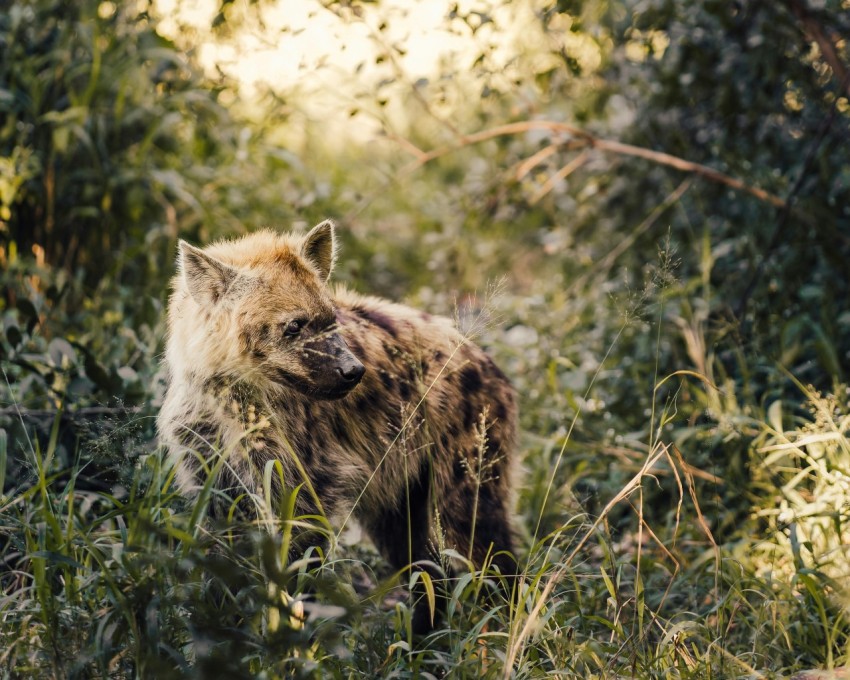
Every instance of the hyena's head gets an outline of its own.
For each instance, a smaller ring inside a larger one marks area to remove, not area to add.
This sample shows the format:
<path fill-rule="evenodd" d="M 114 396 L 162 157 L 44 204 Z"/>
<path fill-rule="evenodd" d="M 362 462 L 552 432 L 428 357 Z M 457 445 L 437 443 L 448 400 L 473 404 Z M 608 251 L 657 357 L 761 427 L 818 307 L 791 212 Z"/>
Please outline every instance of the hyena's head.
<path fill-rule="evenodd" d="M 315 226 L 305 237 L 261 231 L 234 241 L 217 243 L 202 250 L 180 241 L 179 270 L 170 304 L 168 358 L 173 371 L 178 363 L 183 370 L 205 378 L 219 376 L 263 386 L 282 385 L 318 399 L 334 399 L 344 397 L 359 383 L 366 368 L 350 351 L 337 329 L 335 308 L 327 284 L 335 259 L 334 225 L 330 220 Z"/>

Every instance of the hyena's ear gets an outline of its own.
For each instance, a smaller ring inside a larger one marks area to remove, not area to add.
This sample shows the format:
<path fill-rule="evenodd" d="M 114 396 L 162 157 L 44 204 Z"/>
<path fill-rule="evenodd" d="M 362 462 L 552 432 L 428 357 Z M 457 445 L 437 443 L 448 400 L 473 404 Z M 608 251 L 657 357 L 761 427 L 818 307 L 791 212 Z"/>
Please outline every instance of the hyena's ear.
<path fill-rule="evenodd" d="M 178 266 L 184 277 L 190 293 L 196 302 L 203 305 L 217 303 L 225 294 L 237 276 L 236 270 L 206 254 L 201 250 L 180 239 L 179 244 Z"/>
<path fill-rule="evenodd" d="M 318 268 L 322 280 L 328 280 L 335 264 L 336 254 L 335 226 L 333 220 L 325 220 L 312 228 L 305 238 L 302 248 L 302 255 Z"/>

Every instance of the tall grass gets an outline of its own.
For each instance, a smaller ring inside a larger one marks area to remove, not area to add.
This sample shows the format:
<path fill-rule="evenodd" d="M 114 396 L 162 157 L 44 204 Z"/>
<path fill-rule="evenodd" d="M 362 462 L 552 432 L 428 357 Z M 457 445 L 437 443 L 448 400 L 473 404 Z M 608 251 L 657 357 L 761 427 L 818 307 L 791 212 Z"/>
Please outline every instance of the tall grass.
<path fill-rule="evenodd" d="M 659 405 L 650 441 L 622 455 L 634 472 L 592 515 L 562 479 L 551 473 L 570 443 L 568 431 L 549 444 L 549 454 L 527 446 L 525 483 L 520 494 L 520 513 L 537 512 L 533 523 L 524 521 L 523 570 L 514 599 L 503 598 L 494 569 L 470 570 L 452 581 L 445 623 L 425 639 L 410 633 L 411 611 L 403 592 L 420 574 L 392 574 L 373 551 L 358 543 L 332 543 L 327 555 L 312 553 L 291 561 L 288 536 L 293 524 L 316 523 L 315 518 L 293 517 L 291 499 L 272 500 L 270 468 L 263 497 L 254 498 L 261 519 L 212 522 L 207 517 L 214 490 L 189 503 L 174 493 L 172 475 L 159 451 L 137 456 L 126 488 L 114 493 L 77 489 L 80 467 L 55 471 L 58 419 L 44 444 L 35 439 L 30 450 L 31 481 L 3 495 L 0 517 L 3 563 L 0 623 L 4 643 L 0 665 L 4 677 L 491 677 L 764 677 L 809 667 L 836 667 L 848 661 L 848 515 L 850 511 L 850 417 L 846 390 L 823 396 L 800 386 L 809 409 L 778 401 L 748 421 L 753 488 L 752 511 L 724 543 L 712 534 L 724 521 L 711 490 L 723 481 L 688 463 L 677 445 L 665 435 L 675 417 L 681 386 Z M 705 377 L 687 371 L 657 379 L 655 393 L 676 381 L 690 381 L 720 408 Z M 0 461 L 8 457 L 5 437 L 0 436 Z M 444 557 L 463 561 L 466 557 L 447 549 Z"/>
<path fill-rule="evenodd" d="M 848 548 L 850 544 L 850 405 L 845 387 L 824 395 L 804 386 L 763 406 L 729 379 L 706 334 L 706 310 L 687 293 L 678 297 L 668 255 L 651 284 L 629 301 L 619 326 L 608 325 L 593 361 L 572 362 L 565 353 L 538 350 L 568 346 L 571 316 L 587 315 L 590 300 L 561 301 L 543 318 L 519 299 L 498 295 L 486 304 L 513 315 L 519 332 L 489 327 L 478 315 L 471 324 L 516 378 L 524 406 L 518 513 L 520 575 L 509 597 L 501 586 L 504 576 L 488 564 L 477 570 L 450 546 L 441 546 L 443 560 L 467 565 L 450 583 L 446 618 L 430 636 L 414 637 L 408 593 L 420 578 L 432 603 L 437 584 L 416 569 L 395 573 L 369 548 L 320 516 L 295 516 L 295 488 L 278 498 L 272 492 L 281 466 L 268 464 L 262 489 L 237 501 L 221 498 L 210 482 L 194 501 L 179 497 L 166 457 L 147 442 L 109 440 L 116 482 L 98 490 L 84 477 L 104 443 L 81 440 L 69 466 L 62 445 L 62 408 L 47 431 L 10 446 L 0 429 L 0 475 L 5 475 L 11 452 L 24 451 L 27 474 L 16 472 L 0 502 L 2 677 L 237 677 L 455 677 L 459 678 L 758 677 L 847 664 L 850 639 Z M 637 340 L 656 357 L 648 391 L 619 412 L 645 409 L 640 429 L 628 432 L 625 417 L 610 424 L 598 403 L 622 390 L 623 372 L 611 369 Z M 660 361 L 671 328 L 685 349 L 685 367 L 663 375 Z M 299 555 L 292 550 L 292 531 L 306 528 L 325 534 L 329 547 Z M 712 451 L 745 457 L 745 479 L 735 479 L 735 459 L 712 462 Z M 466 471 L 483 484 L 491 471 L 481 456 Z M 524 344 L 522 323 L 538 321 L 533 350 Z M 486 448 L 487 420 L 484 413 L 478 427 L 480 452 Z M 709 298 L 709 257 L 699 284 Z M 151 415 L 131 413 L 118 430 Z M 210 481 L 228 453 L 223 451 L 212 463 Z"/>

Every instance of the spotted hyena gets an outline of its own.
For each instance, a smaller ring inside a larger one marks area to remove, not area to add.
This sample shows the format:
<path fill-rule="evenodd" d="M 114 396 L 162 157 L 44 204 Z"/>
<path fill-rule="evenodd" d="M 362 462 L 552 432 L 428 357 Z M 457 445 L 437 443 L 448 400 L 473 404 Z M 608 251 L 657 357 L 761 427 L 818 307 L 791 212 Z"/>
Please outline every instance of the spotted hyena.
<path fill-rule="evenodd" d="M 167 393 L 158 422 L 159 432 L 176 466 L 178 484 L 186 494 L 197 493 L 212 475 L 217 494 L 240 500 L 262 499 L 264 474 L 269 461 L 280 461 L 288 489 L 301 485 L 296 508 L 299 514 L 324 513 L 328 518 L 354 516 L 387 560 L 398 570 L 416 563 L 435 576 L 435 545 L 453 548 L 480 566 L 490 558 L 506 574 L 513 571 L 510 511 L 512 459 L 516 433 L 516 396 L 508 380 L 486 353 L 458 332 L 448 319 L 327 284 L 337 256 L 333 222 L 325 221 L 303 236 L 262 231 L 200 249 L 181 241 L 168 314 Z M 419 631 L 429 628 L 431 611 L 422 606 L 415 608 L 414 624 Z"/>

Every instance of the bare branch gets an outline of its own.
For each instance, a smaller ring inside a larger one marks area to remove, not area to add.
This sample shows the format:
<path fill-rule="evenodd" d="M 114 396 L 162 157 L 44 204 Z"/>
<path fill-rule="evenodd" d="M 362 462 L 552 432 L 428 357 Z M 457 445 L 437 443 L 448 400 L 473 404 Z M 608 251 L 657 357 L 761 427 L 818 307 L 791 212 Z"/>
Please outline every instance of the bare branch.
<path fill-rule="evenodd" d="M 545 130 L 581 141 L 588 147 L 609 153 L 640 158 L 685 172 L 695 174 L 709 180 L 749 194 L 766 203 L 782 209 L 787 204 L 781 197 L 732 177 L 708 166 L 686 160 L 670 154 L 620 142 L 597 137 L 578 127 L 560 122 L 544 120 L 532 120 L 506 124 L 468 135 L 461 136 L 454 145 L 441 147 L 417 156 L 415 160 L 402 169 L 399 176 L 404 177 L 427 163 L 449 154 L 461 148 L 499 137 L 519 134 L 535 130 Z"/>
<path fill-rule="evenodd" d="M 391 140 L 401 145 L 406 151 L 412 155 L 419 161 L 428 162 L 423 159 L 428 155 L 411 141 L 402 136 L 388 133 L 387 132 L 386 137 Z"/>
<path fill-rule="evenodd" d="M 598 149 L 614 153 L 642 158 L 683 171 L 699 175 L 709 180 L 749 194 L 776 207 L 785 207 L 786 203 L 782 198 L 757 187 L 749 185 L 738 179 L 725 174 L 708 166 L 688 161 L 672 155 L 610 140 L 594 139 L 593 146 Z"/>
<path fill-rule="evenodd" d="M 544 147 L 523 161 L 517 166 L 514 174 L 517 181 L 523 179 L 531 170 L 542 162 L 547 158 L 557 152 L 560 145 L 555 142 Z"/>
<path fill-rule="evenodd" d="M 587 162 L 589 158 L 589 154 L 588 150 L 584 150 L 583 152 L 574 158 L 546 181 L 540 189 L 530 198 L 530 203 L 534 205 L 553 189 L 556 184 L 567 177 Z"/>

